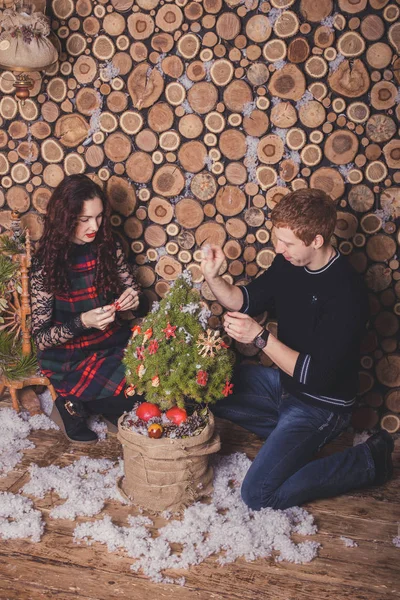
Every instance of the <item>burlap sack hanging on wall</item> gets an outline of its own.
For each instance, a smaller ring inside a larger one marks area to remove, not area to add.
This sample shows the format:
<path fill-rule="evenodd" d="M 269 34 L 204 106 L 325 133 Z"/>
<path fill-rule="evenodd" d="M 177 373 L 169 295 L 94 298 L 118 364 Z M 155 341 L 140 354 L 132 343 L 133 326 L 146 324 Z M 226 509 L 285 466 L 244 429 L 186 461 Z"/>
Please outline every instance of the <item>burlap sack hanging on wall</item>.
<path fill-rule="evenodd" d="M 35 12 L 33 6 L 24 6 L 17 8 L 4 10 L 0 15 L 0 65 L 15 70 L 39 70 L 49 66 L 57 60 L 58 56 L 56 49 L 48 38 L 50 31 L 49 19 L 42 12 Z"/>

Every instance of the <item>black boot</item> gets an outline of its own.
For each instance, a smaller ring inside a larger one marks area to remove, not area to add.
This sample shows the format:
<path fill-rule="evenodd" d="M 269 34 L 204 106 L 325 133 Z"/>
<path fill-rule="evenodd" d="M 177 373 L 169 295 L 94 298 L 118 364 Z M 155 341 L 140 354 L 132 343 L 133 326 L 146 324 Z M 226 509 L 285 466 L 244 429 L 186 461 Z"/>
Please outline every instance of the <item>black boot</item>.
<path fill-rule="evenodd" d="M 132 409 L 134 405 L 139 399 L 136 395 L 129 397 L 127 397 L 122 393 L 117 396 L 113 396 L 101 399 L 98 399 L 87 402 L 85 405 L 91 413 L 101 415 L 106 424 L 109 432 L 115 433 L 119 430 L 117 426 L 119 417 L 126 412 L 128 412 Z"/>
<path fill-rule="evenodd" d="M 394 449 L 394 444 L 392 436 L 385 430 L 381 430 L 373 435 L 366 441 L 366 443 L 370 450 L 375 464 L 375 474 L 374 485 L 382 485 L 391 479 L 393 475 L 393 464 L 391 455 Z"/>
<path fill-rule="evenodd" d="M 53 404 L 53 408 L 50 417 L 60 428 L 64 433 L 67 438 L 71 441 L 83 443 L 92 443 L 98 440 L 97 434 L 88 428 L 84 416 L 77 412 L 76 408 L 71 401 L 67 401 L 59 395 Z"/>

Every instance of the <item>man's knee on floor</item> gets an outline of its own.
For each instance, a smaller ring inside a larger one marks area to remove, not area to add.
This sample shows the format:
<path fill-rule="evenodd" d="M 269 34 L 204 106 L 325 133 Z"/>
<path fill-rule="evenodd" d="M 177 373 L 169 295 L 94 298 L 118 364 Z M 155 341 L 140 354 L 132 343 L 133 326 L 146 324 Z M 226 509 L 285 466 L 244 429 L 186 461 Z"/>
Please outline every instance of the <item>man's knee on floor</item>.
<path fill-rule="evenodd" d="M 262 492 L 260 486 L 254 483 L 248 482 L 244 479 L 241 489 L 241 496 L 244 503 L 252 510 L 260 510 L 263 508 L 268 508 L 279 509 L 283 508 L 282 501 L 276 493 L 276 490 L 272 490 L 268 492 Z M 283 507 L 287 509 L 287 506 Z"/>

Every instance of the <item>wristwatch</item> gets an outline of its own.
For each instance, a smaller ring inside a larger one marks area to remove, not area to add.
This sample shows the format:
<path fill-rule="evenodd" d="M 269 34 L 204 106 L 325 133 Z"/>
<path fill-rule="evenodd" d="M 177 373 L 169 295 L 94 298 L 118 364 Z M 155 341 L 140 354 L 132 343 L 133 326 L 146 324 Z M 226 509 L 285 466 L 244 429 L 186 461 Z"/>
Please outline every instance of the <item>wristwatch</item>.
<path fill-rule="evenodd" d="M 270 333 L 268 330 L 264 329 L 260 332 L 260 334 L 255 337 L 253 341 L 253 343 L 257 348 L 262 349 L 267 345 L 268 340 Z"/>

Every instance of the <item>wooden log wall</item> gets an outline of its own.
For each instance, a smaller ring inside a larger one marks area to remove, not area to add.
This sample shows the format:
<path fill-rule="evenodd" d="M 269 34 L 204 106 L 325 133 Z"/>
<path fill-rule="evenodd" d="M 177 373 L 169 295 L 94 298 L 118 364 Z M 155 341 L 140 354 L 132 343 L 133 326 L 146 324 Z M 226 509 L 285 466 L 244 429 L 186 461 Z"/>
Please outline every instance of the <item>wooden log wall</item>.
<path fill-rule="evenodd" d="M 212 309 L 211 327 L 219 326 L 223 311 L 204 282 L 199 265 L 202 245 L 211 242 L 223 245 L 227 259 L 221 272 L 229 282 L 243 283 L 259 275 L 273 260 L 270 211 L 288 191 L 309 187 L 324 189 L 338 206 L 339 218 L 333 242 L 365 278 L 370 292 L 372 324 L 363 344 L 359 387 L 363 402 L 355 421 L 361 428 L 374 426 L 383 407 L 387 413 L 382 424 L 393 432 L 399 428 L 400 402 L 400 354 L 399 350 L 400 276 L 398 255 L 400 207 L 400 0 L 66 0 L 51 1 L 53 29 L 62 44 L 60 63 L 45 74 L 34 73 L 35 86 L 24 105 L 14 99 L 11 72 L 0 74 L 0 102 L 0 225 L 7 226 L 12 209 L 20 211 L 34 241 L 40 238 L 50 192 L 66 174 L 86 172 L 108 190 L 114 212 L 111 220 L 136 265 L 138 278 L 151 298 L 163 296 L 181 269 L 188 268 Z M 254 355 L 254 348 L 237 345 L 245 357 Z"/>

